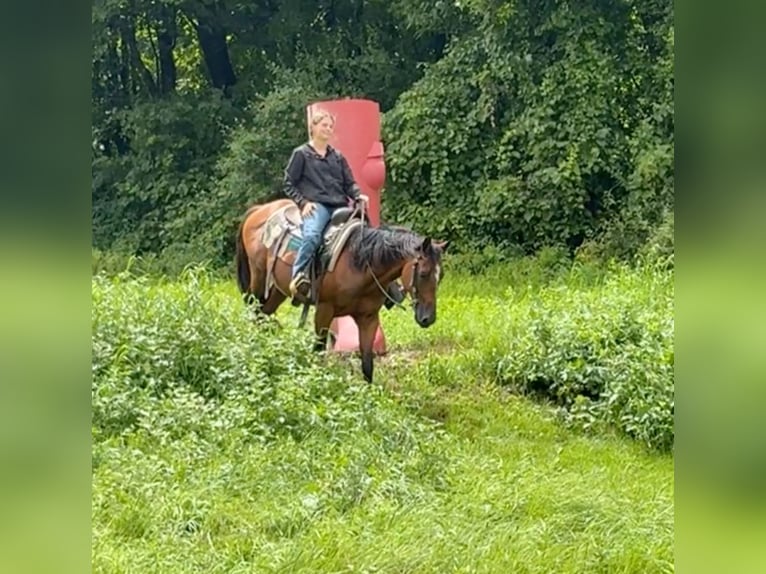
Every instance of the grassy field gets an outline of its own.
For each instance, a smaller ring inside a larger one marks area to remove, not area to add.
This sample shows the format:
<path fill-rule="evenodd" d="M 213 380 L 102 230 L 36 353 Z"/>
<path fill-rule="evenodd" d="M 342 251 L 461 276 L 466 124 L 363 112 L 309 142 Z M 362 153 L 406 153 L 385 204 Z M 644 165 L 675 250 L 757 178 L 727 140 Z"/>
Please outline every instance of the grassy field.
<path fill-rule="evenodd" d="M 282 327 L 250 325 L 231 282 L 223 284 L 198 271 L 174 281 L 96 277 L 93 284 L 93 571 L 106 572 L 673 572 L 672 343 L 672 274 L 649 269 L 546 270 L 520 265 L 473 277 L 448 274 L 440 293 L 438 324 L 426 331 L 416 327 L 410 311 L 391 310 L 383 318 L 390 354 L 377 360 L 375 386 L 363 383 L 356 357 L 310 355 L 310 333 L 296 329 L 298 310 L 285 306 L 278 316 Z"/>

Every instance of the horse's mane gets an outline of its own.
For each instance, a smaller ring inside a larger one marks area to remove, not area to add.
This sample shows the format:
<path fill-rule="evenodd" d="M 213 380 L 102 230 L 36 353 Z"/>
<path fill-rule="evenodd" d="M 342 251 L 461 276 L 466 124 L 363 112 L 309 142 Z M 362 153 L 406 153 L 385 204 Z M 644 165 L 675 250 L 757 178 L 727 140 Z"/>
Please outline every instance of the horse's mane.
<path fill-rule="evenodd" d="M 348 246 L 352 254 L 352 265 L 359 271 L 363 270 L 367 264 L 373 267 L 391 265 L 403 259 L 415 256 L 422 241 L 420 236 L 403 227 L 397 226 L 384 225 L 380 227 L 357 227 L 351 233 L 348 240 Z"/>

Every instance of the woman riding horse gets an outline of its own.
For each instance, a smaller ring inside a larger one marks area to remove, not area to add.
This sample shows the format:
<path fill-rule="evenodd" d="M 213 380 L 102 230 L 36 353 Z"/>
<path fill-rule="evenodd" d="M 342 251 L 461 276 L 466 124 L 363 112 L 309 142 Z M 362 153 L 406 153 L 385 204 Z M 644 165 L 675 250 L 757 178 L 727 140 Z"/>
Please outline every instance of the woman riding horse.
<path fill-rule="evenodd" d="M 351 316 L 358 328 L 363 373 L 366 380 L 372 383 L 373 367 L 373 342 L 380 322 L 379 311 L 389 297 L 384 287 L 402 277 L 412 300 L 416 322 L 425 329 L 436 321 L 436 296 L 438 284 L 442 277 L 441 256 L 447 244 L 435 242 L 407 230 L 357 226 L 350 234 L 332 270 L 323 274 L 318 287 L 314 319 L 316 337 L 315 350 L 320 351 L 325 349 L 330 326 L 334 317 Z M 273 314 L 288 297 L 296 251 L 278 252 L 264 237 L 268 222 L 295 207 L 292 200 L 284 199 L 262 205 L 253 206 L 247 212 L 238 232 L 236 261 L 238 286 L 248 302 L 258 299 L 257 311 L 268 315 Z"/>

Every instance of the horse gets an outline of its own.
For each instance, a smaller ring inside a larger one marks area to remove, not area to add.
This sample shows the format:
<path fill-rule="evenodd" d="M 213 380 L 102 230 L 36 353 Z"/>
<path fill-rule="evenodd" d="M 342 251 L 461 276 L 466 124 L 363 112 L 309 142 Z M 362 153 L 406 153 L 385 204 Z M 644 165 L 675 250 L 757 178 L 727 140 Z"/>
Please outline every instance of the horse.
<path fill-rule="evenodd" d="M 404 288 L 411 298 L 416 322 L 422 328 L 429 328 L 436 320 L 437 287 L 443 276 L 441 258 L 448 242 L 439 242 L 401 227 L 391 229 L 357 225 L 350 228 L 346 238 L 334 256 L 335 264 L 321 275 L 316 291 L 314 320 L 315 342 L 313 348 L 317 353 L 326 350 L 329 328 L 334 318 L 349 315 L 358 327 L 362 374 L 369 384 L 373 379 L 373 342 L 380 323 L 379 313 L 388 296 L 384 286 L 400 278 L 405 280 Z M 285 225 L 291 225 L 294 234 L 301 221 L 299 209 L 289 198 L 250 207 L 246 212 L 237 232 L 235 262 L 238 287 L 247 303 L 256 303 L 256 312 L 268 315 L 275 313 L 283 302 L 290 297 L 289 288 L 296 251 L 282 248 L 289 233 Z M 277 219 L 282 221 L 279 241 L 274 241 L 274 226 Z"/>

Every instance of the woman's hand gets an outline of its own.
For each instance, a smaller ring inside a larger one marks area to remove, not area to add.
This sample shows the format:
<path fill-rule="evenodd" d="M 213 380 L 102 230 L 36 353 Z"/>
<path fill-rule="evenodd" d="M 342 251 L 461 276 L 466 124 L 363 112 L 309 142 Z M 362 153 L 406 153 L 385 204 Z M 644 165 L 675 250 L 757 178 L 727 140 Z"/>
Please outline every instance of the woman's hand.
<path fill-rule="evenodd" d="M 301 215 L 302 217 L 306 217 L 312 214 L 314 211 L 316 207 L 314 202 L 306 202 L 303 207 L 301 211 Z"/>
<path fill-rule="evenodd" d="M 369 202 L 369 197 L 364 194 L 360 194 L 354 201 L 354 207 L 363 210 L 363 211 L 367 209 Z"/>

